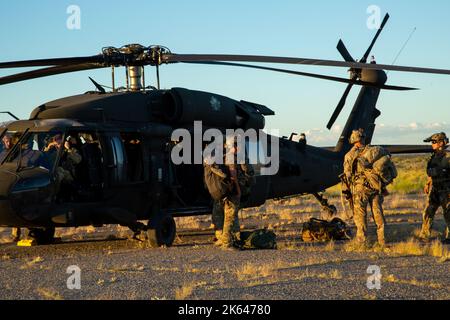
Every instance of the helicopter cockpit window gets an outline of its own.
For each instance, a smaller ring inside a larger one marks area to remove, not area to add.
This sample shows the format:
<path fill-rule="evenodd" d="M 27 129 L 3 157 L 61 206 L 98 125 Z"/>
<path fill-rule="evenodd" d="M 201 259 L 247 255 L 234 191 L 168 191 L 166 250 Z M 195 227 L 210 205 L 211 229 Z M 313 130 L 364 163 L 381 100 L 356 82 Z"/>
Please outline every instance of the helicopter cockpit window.
<path fill-rule="evenodd" d="M 6 131 L 3 135 L 1 139 L 0 150 L 0 163 L 6 158 L 9 152 L 10 152 L 20 139 L 23 133 L 24 132 L 10 131 Z"/>
<path fill-rule="evenodd" d="M 6 162 L 19 162 L 18 168 L 42 167 L 48 170 L 52 170 L 54 166 L 59 152 L 62 146 L 63 134 L 60 132 L 47 132 L 41 133 L 29 132 L 24 139 L 19 140 L 20 146 L 14 150 L 14 152 L 9 154 Z"/>

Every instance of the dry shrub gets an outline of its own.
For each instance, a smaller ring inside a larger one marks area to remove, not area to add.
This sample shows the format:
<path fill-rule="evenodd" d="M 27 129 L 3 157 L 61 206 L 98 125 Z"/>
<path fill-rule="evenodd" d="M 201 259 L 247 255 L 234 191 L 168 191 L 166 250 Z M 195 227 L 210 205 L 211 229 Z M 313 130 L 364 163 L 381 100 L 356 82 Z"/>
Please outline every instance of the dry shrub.
<path fill-rule="evenodd" d="M 193 291 L 195 288 L 195 284 L 191 283 L 189 284 L 185 284 L 175 290 L 175 299 L 178 300 L 184 300 L 191 296 Z"/>
<path fill-rule="evenodd" d="M 181 217 L 175 218 L 176 224 L 178 228 L 183 229 L 201 229 L 203 225 L 203 223 L 200 217 L 195 216 L 191 216 L 189 217 Z"/>
<path fill-rule="evenodd" d="M 27 269 L 32 267 L 37 264 L 45 260 L 39 256 L 31 260 L 27 262 L 27 263 L 20 267 L 21 270 Z"/>
<path fill-rule="evenodd" d="M 295 211 L 291 209 L 281 209 L 277 211 L 279 218 L 283 220 L 287 220 L 289 222 L 293 222 L 295 219 Z"/>
<path fill-rule="evenodd" d="M 401 242 L 397 243 L 390 248 L 390 252 L 397 255 L 406 255 L 419 256 L 424 255 L 426 254 L 426 250 L 418 241 L 414 239 L 411 239 L 405 242 Z"/>
<path fill-rule="evenodd" d="M 450 251 L 445 247 L 442 244 L 438 239 L 429 244 L 423 245 L 415 239 L 411 239 L 405 242 L 401 242 L 394 245 L 388 251 L 396 255 L 417 256 L 430 256 L 438 258 L 440 262 L 444 262 L 450 260 Z"/>
<path fill-rule="evenodd" d="M 43 299 L 48 300 L 63 300 L 63 298 L 59 293 L 52 289 L 46 288 L 38 288 L 37 291 L 38 293 Z"/>
<path fill-rule="evenodd" d="M 274 266 L 270 265 L 263 265 L 247 263 L 247 264 L 240 268 L 235 271 L 236 276 L 238 280 L 239 281 L 243 281 L 256 278 L 265 278 L 270 276 L 273 275 L 274 270 Z"/>
<path fill-rule="evenodd" d="M 430 281 L 420 281 L 414 278 L 412 279 L 400 279 L 396 277 L 392 274 L 389 274 L 389 275 L 385 277 L 385 281 L 393 283 L 396 283 L 410 285 L 424 287 L 430 287 L 434 289 L 439 289 L 443 288 L 443 285 Z"/>

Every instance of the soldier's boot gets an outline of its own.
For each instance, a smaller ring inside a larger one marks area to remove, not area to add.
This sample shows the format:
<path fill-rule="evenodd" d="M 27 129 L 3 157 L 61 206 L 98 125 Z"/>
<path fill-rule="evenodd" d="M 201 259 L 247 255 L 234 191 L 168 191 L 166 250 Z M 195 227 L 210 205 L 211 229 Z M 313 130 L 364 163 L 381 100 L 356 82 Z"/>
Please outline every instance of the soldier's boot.
<path fill-rule="evenodd" d="M 226 249 L 233 247 L 233 232 L 236 228 L 236 222 L 238 213 L 238 209 L 239 205 L 238 201 L 234 201 L 234 202 L 230 199 L 225 199 L 224 204 L 224 221 L 222 237 L 222 247 Z"/>
<path fill-rule="evenodd" d="M 384 247 L 386 245 L 385 234 L 384 226 L 382 226 L 377 228 L 377 235 L 378 243 L 380 247 Z"/>
<path fill-rule="evenodd" d="M 419 239 L 423 240 L 425 241 L 430 239 L 431 237 L 431 225 L 427 222 L 424 221 L 422 225 L 421 230 L 419 235 Z"/>
<path fill-rule="evenodd" d="M 223 245 L 222 244 L 222 234 L 223 234 L 222 230 L 215 230 L 215 234 L 214 245 L 219 246 Z"/>
<path fill-rule="evenodd" d="M 423 213 L 423 218 L 421 230 L 419 237 L 422 240 L 429 240 L 431 237 L 431 232 L 433 224 L 434 217 L 438 207 L 436 204 L 437 203 L 429 202 L 427 207 Z"/>
<path fill-rule="evenodd" d="M 11 234 L 13 241 L 14 242 L 18 242 L 20 240 L 21 236 L 21 229 L 19 228 L 12 228 Z"/>
<path fill-rule="evenodd" d="M 383 247 L 386 245 L 385 234 L 385 230 L 384 217 L 381 217 L 376 219 L 377 227 L 377 238 L 379 246 Z"/>
<path fill-rule="evenodd" d="M 443 244 L 450 244 L 450 205 L 448 202 L 444 211 L 444 217 L 446 224 L 445 232 L 444 233 L 444 237 Z"/>

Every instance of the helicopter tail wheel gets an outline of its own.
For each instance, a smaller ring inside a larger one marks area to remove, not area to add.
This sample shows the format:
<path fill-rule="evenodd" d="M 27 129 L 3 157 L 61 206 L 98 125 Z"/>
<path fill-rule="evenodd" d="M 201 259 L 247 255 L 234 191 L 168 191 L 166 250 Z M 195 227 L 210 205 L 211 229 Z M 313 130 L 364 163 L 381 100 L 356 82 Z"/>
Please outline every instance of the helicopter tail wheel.
<path fill-rule="evenodd" d="M 148 241 L 151 247 L 170 246 L 172 245 L 175 238 L 176 232 L 176 225 L 175 221 L 172 216 L 166 216 L 161 217 L 157 217 L 149 221 L 148 227 L 147 231 Z"/>
<path fill-rule="evenodd" d="M 40 245 L 50 244 L 54 242 L 55 240 L 54 236 L 55 234 L 55 230 L 54 226 L 49 228 L 37 229 L 30 229 L 28 235 L 28 237 L 36 241 L 37 244 Z"/>

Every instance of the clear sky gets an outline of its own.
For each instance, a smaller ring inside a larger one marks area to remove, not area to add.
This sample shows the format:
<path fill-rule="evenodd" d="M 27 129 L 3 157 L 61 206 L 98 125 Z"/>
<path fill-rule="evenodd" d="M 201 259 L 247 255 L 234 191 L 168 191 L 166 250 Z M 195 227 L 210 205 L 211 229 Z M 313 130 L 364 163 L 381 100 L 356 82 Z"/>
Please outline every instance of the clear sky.
<path fill-rule="evenodd" d="M 202 0 L 142 1 L 86 0 L 21 1 L 2 1 L 0 5 L 0 61 L 98 54 L 104 46 L 120 46 L 130 43 L 139 43 L 143 45 L 159 44 L 169 47 L 173 53 L 218 53 L 272 55 L 342 60 L 335 46 L 341 37 L 354 58 L 361 58 L 376 32 L 367 28 L 367 8 L 371 5 L 380 6 L 382 17 L 388 11 L 391 18 L 373 50 L 378 63 L 391 64 L 413 29 L 418 28 L 395 64 L 450 69 L 450 2 L 446 0 L 414 1 L 370 1 L 352 0 L 332 1 L 318 0 L 314 1 L 284 0 L 277 1 L 235 0 L 222 1 Z M 291 131 L 308 133 L 309 142 L 321 145 L 334 144 L 360 88 L 354 87 L 343 112 L 330 133 L 324 128 L 345 88 L 346 84 L 261 71 L 221 67 L 176 64 L 161 67 L 162 88 L 182 87 L 213 92 L 235 98 L 264 104 L 276 111 L 276 116 L 267 119 L 267 128 L 280 130 L 281 134 L 289 135 Z M 374 143 L 418 143 L 421 138 L 436 131 L 450 131 L 450 76 L 428 75 L 390 72 L 388 84 L 418 87 L 420 92 L 382 92 L 378 105 L 383 115 L 379 118 Z M 32 108 L 50 100 L 94 89 L 87 76 L 110 86 L 110 73 L 107 69 L 55 76 L 0 86 L 0 110 L 11 110 L 22 118 L 27 118 Z M 345 68 L 307 67 L 280 66 L 295 69 L 344 77 L 348 76 Z M 66 23 L 70 15 L 66 12 L 69 5 L 77 5 L 81 10 L 81 29 L 69 30 Z M 153 70 L 148 66 L 146 76 L 147 83 L 155 79 Z M 24 69 L 0 70 L 2 76 Z"/>

